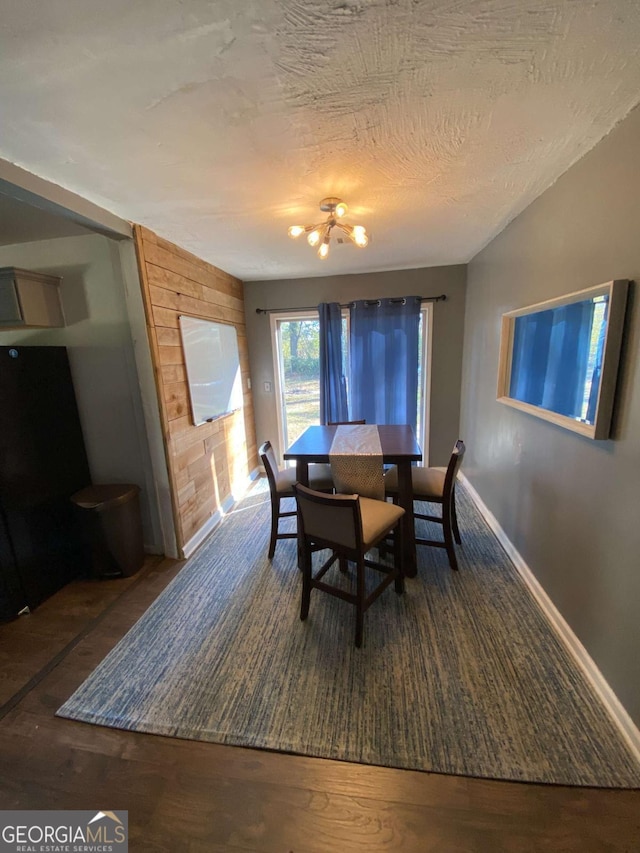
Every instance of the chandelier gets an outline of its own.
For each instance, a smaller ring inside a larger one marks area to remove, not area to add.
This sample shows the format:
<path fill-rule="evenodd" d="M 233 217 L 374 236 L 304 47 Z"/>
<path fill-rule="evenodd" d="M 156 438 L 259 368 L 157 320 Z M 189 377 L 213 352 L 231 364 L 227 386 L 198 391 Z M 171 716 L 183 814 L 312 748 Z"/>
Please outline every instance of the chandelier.
<path fill-rule="evenodd" d="M 329 214 L 324 222 L 308 226 L 296 225 L 289 227 L 288 231 L 289 237 L 296 238 L 303 234 L 307 234 L 307 240 L 310 246 L 314 247 L 318 246 L 317 254 L 320 259 L 325 259 L 328 255 L 332 229 L 337 227 L 343 233 L 357 246 L 362 248 L 368 246 L 369 238 L 363 225 L 350 225 L 341 221 L 347 212 L 347 206 L 341 199 L 334 197 L 327 197 L 320 202 L 320 210 Z M 342 242 L 341 237 L 337 237 L 338 242 Z"/>

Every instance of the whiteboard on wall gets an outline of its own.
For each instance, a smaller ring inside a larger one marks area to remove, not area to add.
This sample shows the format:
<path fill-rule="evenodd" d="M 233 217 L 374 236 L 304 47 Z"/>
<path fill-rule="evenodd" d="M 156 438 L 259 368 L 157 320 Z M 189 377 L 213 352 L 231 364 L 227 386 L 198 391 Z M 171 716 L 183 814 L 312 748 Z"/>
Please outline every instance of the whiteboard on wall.
<path fill-rule="evenodd" d="M 193 422 L 197 426 L 239 409 L 243 406 L 242 384 L 236 331 L 235 326 L 181 315 L 179 321 L 189 389 Z"/>

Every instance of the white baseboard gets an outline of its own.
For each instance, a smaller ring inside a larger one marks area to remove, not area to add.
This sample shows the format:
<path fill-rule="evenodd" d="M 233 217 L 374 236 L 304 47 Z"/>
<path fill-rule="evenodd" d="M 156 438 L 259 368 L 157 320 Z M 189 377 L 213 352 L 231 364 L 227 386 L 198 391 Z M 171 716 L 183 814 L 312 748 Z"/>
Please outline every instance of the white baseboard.
<path fill-rule="evenodd" d="M 186 542 L 182 549 L 182 559 L 188 559 L 197 549 L 204 540 L 221 522 L 224 514 L 220 510 L 216 510 L 188 542 Z"/>
<path fill-rule="evenodd" d="M 237 501 L 241 499 L 247 491 L 260 472 L 259 468 L 255 468 L 249 475 L 244 483 L 237 487 L 235 492 L 227 497 L 220 507 L 202 526 L 182 548 L 182 558 L 187 559 L 195 552 L 200 545 L 222 521 L 224 517 L 231 509 Z"/>
<path fill-rule="evenodd" d="M 241 484 L 239 488 L 236 486 L 232 496 L 233 503 L 239 501 L 246 493 L 250 488 L 253 482 L 261 474 L 261 467 L 255 467 L 249 474 L 246 480 Z"/>
<path fill-rule="evenodd" d="M 481 514 L 509 556 L 518 572 L 536 600 L 547 620 L 594 690 L 636 759 L 640 764 L 640 734 L 639 730 L 589 654 L 539 582 L 520 554 L 513 545 L 493 514 L 484 503 L 481 497 L 466 477 L 460 472 L 459 478 Z"/>

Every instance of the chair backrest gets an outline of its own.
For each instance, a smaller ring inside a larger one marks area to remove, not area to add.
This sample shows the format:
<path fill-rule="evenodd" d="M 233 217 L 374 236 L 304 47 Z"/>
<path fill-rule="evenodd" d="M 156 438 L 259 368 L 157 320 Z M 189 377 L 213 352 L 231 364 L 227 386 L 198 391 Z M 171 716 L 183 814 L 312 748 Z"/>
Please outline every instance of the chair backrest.
<path fill-rule="evenodd" d="M 349 425 L 365 425 L 367 420 L 362 419 L 361 420 L 341 421 L 330 421 L 326 424 L 330 426 Z"/>
<path fill-rule="evenodd" d="M 277 488 L 276 480 L 279 469 L 273 448 L 269 441 L 265 441 L 259 448 L 259 455 L 265 468 L 271 490 L 273 490 Z"/>
<path fill-rule="evenodd" d="M 445 476 L 445 480 L 443 490 L 443 495 L 445 498 L 451 495 L 466 449 L 463 441 L 458 439 L 454 447 L 447 468 Z"/>
<path fill-rule="evenodd" d="M 338 429 L 330 453 L 330 465 L 335 488 L 338 493 L 358 495 L 383 501 L 385 492 L 383 459 L 379 449 L 377 427 L 370 426 L 361 432 L 344 429 L 339 451 L 335 449 L 335 443 L 342 432 Z M 335 423 L 336 426 L 365 425 L 366 420 Z M 362 452 L 364 447 L 372 450 L 376 442 L 378 447 L 378 454 Z M 369 431 L 375 433 L 375 443 L 371 436 L 363 438 Z"/>
<path fill-rule="evenodd" d="M 298 510 L 298 531 L 305 538 L 330 547 L 334 546 L 359 551 L 362 547 L 362 524 L 359 497 L 355 495 L 332 495 L 318 492 L 297 483 L 293 486 Z"/>
<path fill-rule="evenodd" d="M 354 454 L 346 455 L 330 456 L 330 468 L 336 492 L 344 494 L 356 494 L 378 500 L 383 500 L 385 495 L 384 476 L 384 469 L 381 457 Z"/>

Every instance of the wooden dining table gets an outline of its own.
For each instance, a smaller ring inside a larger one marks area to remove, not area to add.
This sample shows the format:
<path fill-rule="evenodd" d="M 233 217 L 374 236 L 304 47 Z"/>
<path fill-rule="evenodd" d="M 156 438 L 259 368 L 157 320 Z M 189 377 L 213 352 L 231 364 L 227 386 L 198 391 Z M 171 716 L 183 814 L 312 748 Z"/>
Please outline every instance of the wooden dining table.
<path fill-rule="evenodd" d="M 404 572 L 407 577 L 415 577 L 417 570 L 411 468 L 412 463 L 422 459 L 422 452 L 411 425 L 377 425 L 383 463 L 396 465 L 398 470 L 398 503 L 405 511 L 403 518 L 403 564 Z M 338 426 L 311 425 L 283 454 L 284 460 L 296 460 L 296 479 L 304 485 L 308 485 L 308 464 L 313 463 L 329 463 L 332 444 Z M 357 431 L 357 425 L 350 428 Z"/>

